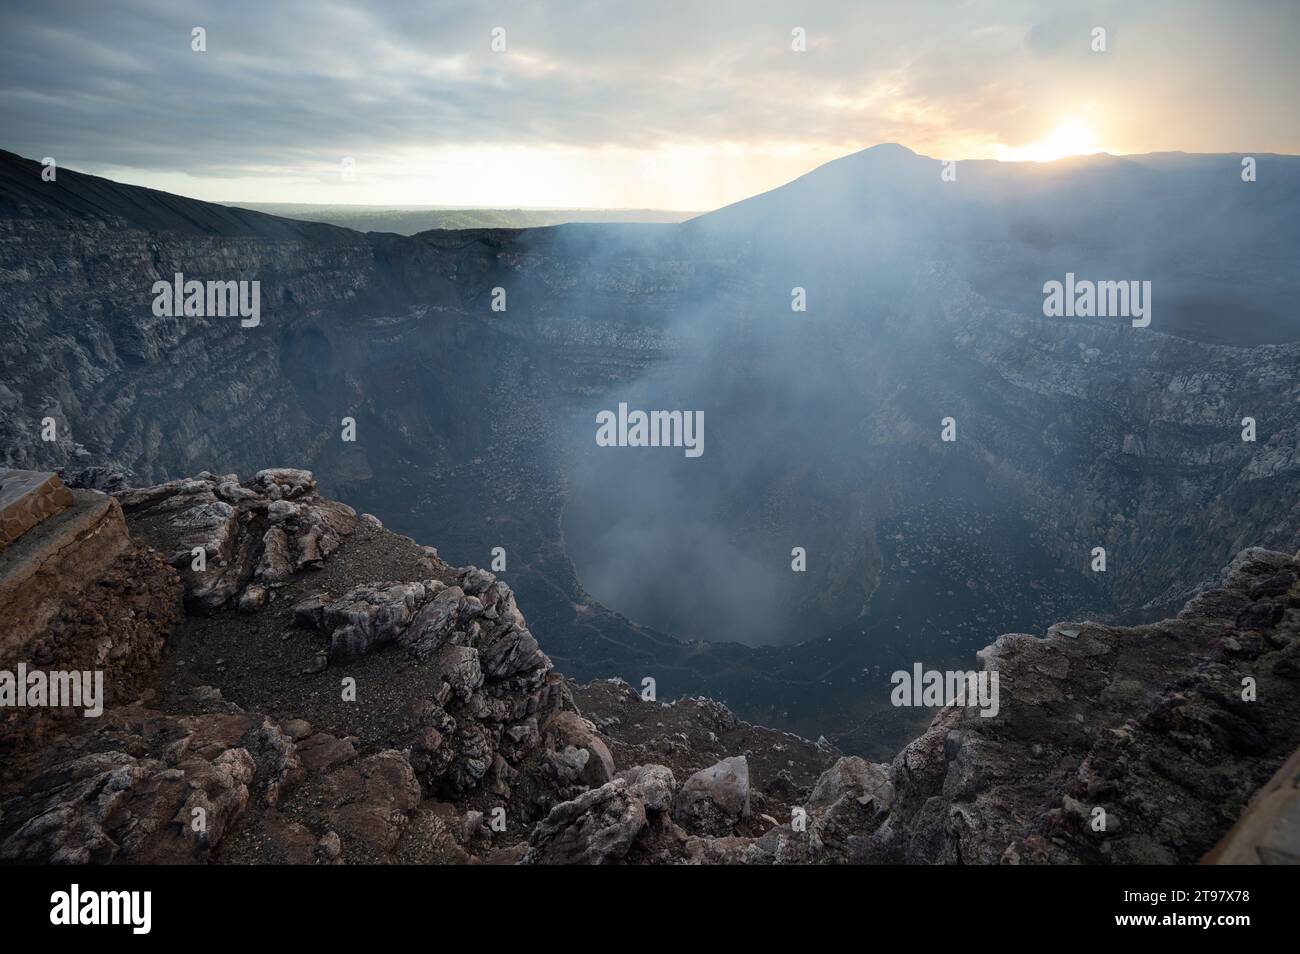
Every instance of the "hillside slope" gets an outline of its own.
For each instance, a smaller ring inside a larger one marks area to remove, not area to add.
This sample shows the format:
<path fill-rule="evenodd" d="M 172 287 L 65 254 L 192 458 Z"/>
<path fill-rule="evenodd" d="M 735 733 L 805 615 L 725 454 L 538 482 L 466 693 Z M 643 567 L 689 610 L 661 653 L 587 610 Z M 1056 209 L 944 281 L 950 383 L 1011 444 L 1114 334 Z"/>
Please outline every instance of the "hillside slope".
<path fill-rule="evenodd" d="M 320 496 L 310 473 L 279 468 L 245 481 L 207 473 L 157 486 L 115 492 L 133 539 L 116 564 L 85 585 L 101 609 L 68 620 L 59 642 L 39 651 L 51 670 L 75 662 L 100 632 L 94 621 L 129 599 L 138 607 L 184 601 L 185 616 L 150 657 L 109 655 L 106 666 L 112 704 L 98 720 L 63 710 L 9 710 L 1 727 L 0 860 L 12 862 L 805 863 L 1190 862 L 1208 851 L 1300 741 L 1300 556 L 1247 550 L 1175 619 L 1129 629 L 1074 622 L 1055 626 L 1047 638 L 1005 635 L 982 654 L 983 666 L 1001 675 L 1002 705 L 993 719 L 959 705 L 941 709 L 927 730 L 887 764 L 840 756 L 831 746 L 743 723 L 721 705 L 698 697 L 656 704 L 617 680 L 579 687 L 562 679 L 531 635 L 509 587 L 481 569 L 450 567 L 431 549 L 383 529 L 377 520 Z M 122 589 L 122 569 L 145 561 L 157 579 L 146 589 Z M 192 547 L 204 547 L 206 568 L 194 570 Z M 142 658 L 155 666 L 141 683 Z"/>

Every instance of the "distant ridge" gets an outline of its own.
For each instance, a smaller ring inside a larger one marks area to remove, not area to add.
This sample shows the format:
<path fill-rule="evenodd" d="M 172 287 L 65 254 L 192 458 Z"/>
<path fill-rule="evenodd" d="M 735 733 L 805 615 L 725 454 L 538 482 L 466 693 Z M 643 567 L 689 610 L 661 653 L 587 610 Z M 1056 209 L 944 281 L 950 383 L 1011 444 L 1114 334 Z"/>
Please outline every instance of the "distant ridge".
<path fill-rule="evenodd" d="M 44 182 L 41 163 L 0 149 L 0 218 L 31 219 L 88 219 L 150 231 L 169 231 L 217 236 L 352 243 L 360 238 L 351 230 L 325 224 L 308 223 L 255 211 L 210 203 L 139 186 L 128 185 L 59 166 L 55 182 Z"/>
<path fill-rule="evenodd" d="M 385 232 L 408 236 L 431 230 L 496 229 L 536 228 L 567 224 L 643 223 L 674 224 L 698 215 L 696 211 L 644 209 L 568 209 L 554 208 L 420 207 L 287 203 L 252 203 L 247 207 L 269 214 L 306 221 L 321 222 L 365 232 Z"/>

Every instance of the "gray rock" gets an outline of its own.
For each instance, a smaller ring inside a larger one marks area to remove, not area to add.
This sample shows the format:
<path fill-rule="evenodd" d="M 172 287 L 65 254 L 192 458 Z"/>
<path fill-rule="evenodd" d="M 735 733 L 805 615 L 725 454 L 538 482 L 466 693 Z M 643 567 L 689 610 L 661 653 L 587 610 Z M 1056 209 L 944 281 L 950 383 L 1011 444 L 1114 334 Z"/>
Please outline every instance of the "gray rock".
<path fill-rule="evenodd" d="M 556 805 L 531 833 L 527 852 L 521 864 L 575 864 L 594 865 L 618 863 L 626 857 L 637 837 L 645 828 L 647 819 L 644 804 L 628 791 L 628 782 L 618 779 L 584 793 L 575 799 Z"/>
<path fill-rule="evenodd" d="M 632 768 L 620 773 L 618 777 L 627 780 L 629 793 L 641 799 L 650 814 L 671 812 L 673 800 L 677 785 L 674 775 L 668 767 L 655 764 L 649 764 Z"/>
<path fill-rule="evenodd" d="M 723 760 L 692 775 L 683 785 L 674 805 L 673 817 L 689 830 L 701 834 L 723 834 L 733 829 L 738 822 L 749 814 L 749 776 L 747 760 L 744 756 L 735 756 Z"/>
<path fill-rule="evenodd" d="M 614 764 L 611 754 L 591 723 L 574 712 L 564 711 L 556 713 L 546 724 L 544 730 L 551 765 L 563 787 L 579 784 L 593 788 L 602 786 L 614 777 Z"/>
<path fill-rule="evenodd" d="M 845 798 L 850 798 L 862 806 L 875 805 L 878 811 L 888 812 L 893 803 L 894 791 L 891 779 L 891 770 L 888 764 L 869 762 L 859 757 L 851 756 L 841 758 L 819 778 L 808 800 L 807 809 L 812 814 L 828 812 Z"/>
<path fill-rule="evenodd" d="M 291 739 L 295 741 L 299 741 L 308 737 L 313 733 L 313 728 L 311 724 L 305 720 L 299 719 L 290 719 L 282 724 L 282 728 L 285 734 Z"/>
<path fill-rule="evenodd" d="M 249 584 L 239 598 L 238 603 L 238 611 L 248 613 L 255 612 L 265 606 L 269 600 L 271 592 L 267 587 L 256 584 Z"/>

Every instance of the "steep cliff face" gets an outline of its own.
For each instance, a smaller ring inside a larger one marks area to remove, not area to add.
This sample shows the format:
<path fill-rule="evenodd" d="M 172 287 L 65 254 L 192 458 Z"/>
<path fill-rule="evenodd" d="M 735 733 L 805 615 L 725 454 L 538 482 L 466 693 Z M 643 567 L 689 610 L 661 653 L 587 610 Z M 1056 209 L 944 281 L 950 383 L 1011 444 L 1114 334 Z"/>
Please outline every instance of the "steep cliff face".
<path fill-rule="evenodd" d="M 887 823 L 861 845 L 862 858 L 954 863 L 1051 862 L 1190 863 L 1210 850 L 1273 771 L 1300 744 L 1300 639 L 1300 557 L 1252 548 L 1239 554 L 1216 584 L 1193 597 L 1176 618 L 1130 628 L 1071 622 L 1052 626 L 1046 638 L 1004 634 L 981 655 L 987 670 L 999 672 L 1006 706 L 996 719 L 968 709 L 949 708 L 890 764 L 897 795 Z"/>
<path fill-rule="evenodd" d="M 657 678 L 667 696 L 709 691 L 751 718 L 833 737 L 850 750 L 885 758 L 913 731 L 887 705 L 889 670 L 918 659 L 964 662 L 1001 629 L 1041 630 L 1064 615 L 1148 620 L 1173 611 L 1242 547 L 1299 548 L 1300 347 L 1275 306 L 1289 294 L 1285 269 L 1268 270 L 1294 238 L 1295 168 L 1279 157 L 1271 200 L 1224 193 L 1189 219 L 1188 191 L 1214 189 L 1212 157 L 1186 157 L 1190 165 L 1101 161 L 1033 174 L 979 168 L 959 201 L 935 193 L 927 159 L 875 149 L 760 199 L 680 226 L 598 226 L 366 235 L 199 203 L 61 171 L 58 183 L 41 183 L 36 163 L 0 155 L 0 285 L 11 322 L 0 347 L 0 463 L 49 468 L 105 464 L 146 485 L 206 469 L 252 473 L 289 459 L 314 471 L 324 489 L 464 563 L 485 564 L 494 545 L 509 551 L 508 580 L 529 606 L 537 639 L 564 670 L 579 677 Z M 1168 259 L 1149 263 L 1161 294 L 1152 328 L 1099 320 L 1045 320 L 1036 294 L 1044 279 L 1130 262 L 1134 228 L 1163 216 L 1179 225 Z M 593 412 L 631 398 L 705 408 L 710 451 L 689 471 L 594 449 Z M 263 312 L 258 328 L 227 318 L 154 316 L 151 286 L 177 273 L 200 280 L 260 280 Z M 792 545 L 813 555 L 805 575 L 789 572 Z M 1107 547 L 1107 573 L 1090 572 L 1090 551 Z M 809 292 L 809 312 L 790 311 L 793 287 Z M 943 417 L 957 420 L 957 442 L 938 440 Z M 1252 238 L 1264 224 L 1277 229 L 1275 248 Z M 1242 441 L 1242 418 L 1256 419 L 1257 441 Z M 342 440 L 343 417 L 356 419 L 357 441 Z M 508 292 L 506 311 L 492 310 L 493 288 Z"/>
<path fill-rule="evenodd" d="M 1300 741 L 1300 557 L 1255 549 L 1244 552 L 1176 618 L 1128 629 L 1087 622 L 1057 624 L 1046 637 L 1004 635 L 982 653 L 984 670 L 1000 677 L 997 713 L 950 704 L 889 763 L 842 755 L 833 745 L 742 722 L 726 706 L 701 697 L 660 703 L 618 679 L 578 686 L 563 679 L 537 645 L 509 586 L 483 570 L 446 564 L 433 549 L 384 529 L 377 519 L 322 496 L 306 471 L 274 468 L 247 480 L 212 473 L 114 494 L 131 534 L 128 544 L 70 603 L 81 615 L 52 626 L 39 660 L 46 669 L 103 666 L 109 704 L 98 719 L 63 710 L 10 710 L 0 730 L 0 860 L 18 862 L 167 863 L 807 863 L 1188 862 L 1209 851 Z M 1298 854 L 1284 832 L 1237 828 L 1232 844 L 1237 860 L 1276 860 Z"/>
<path fill-rule="evenodd" d="M 1034 532 L 1063 563 L 1077 563 L 1094 546 L 1104 546 L 1125 568 L 1105 578 L 1112 609 L 1151 614 L 1175 612 L 1204 580 L 1246 546 L 1259 545 L 1293 553 L 1300 543 L 1297 505 L 1291 489 L 1300 473 L 1300 420 L 1297 416 L 1300 348 L 1295 345 L 1236 347 L 1094 324 L 1030 323 L 974 294 L 948 285 L 932 370 L 918 369 L 910 387 L 967 424 L 968 451 L 990 463 L 989 477 L 1031 507 Z M 985 382 L 976 393 L 937 369 L 977 365 Z M 1254 441 L 1242 440 L 1245 417 L 1257 426 Z"/>

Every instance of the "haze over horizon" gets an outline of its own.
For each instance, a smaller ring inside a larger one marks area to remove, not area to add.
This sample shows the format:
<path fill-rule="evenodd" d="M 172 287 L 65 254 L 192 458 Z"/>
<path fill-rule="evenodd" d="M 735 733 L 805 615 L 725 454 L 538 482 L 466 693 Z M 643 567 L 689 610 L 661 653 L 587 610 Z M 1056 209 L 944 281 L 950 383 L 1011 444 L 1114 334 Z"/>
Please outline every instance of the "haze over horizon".
<path fill-rule="evenodd" d="M 711 209 L 763 192 L 866 146 L 891 141 L 938 159 L 1044 160 L 1100 152 L 1300 152 L 1290 59 L 1300 37 L 1300 7 L 1276 3 L 1003 3 L 936 7 L 904 3 L 658 5 L 653 11 L 591 2 L 560 18 L 524 4 L 483 3 L 456 8 L 383 3 L 364 10 L 295 3 L 274 7 L 235 1 L 212 13 L 198 4 L 138 0 L 112 5 L 56 0 L 36 8 L 0 12 L 0 122 L 7 149 L 120 181 L 218 202 L 599 209 Z M 194 28 L 205 30 L 202 53 L 191 48 Z M 1096 29 L 1105 29 L 1105 50 L 1096 50 Z"/>

